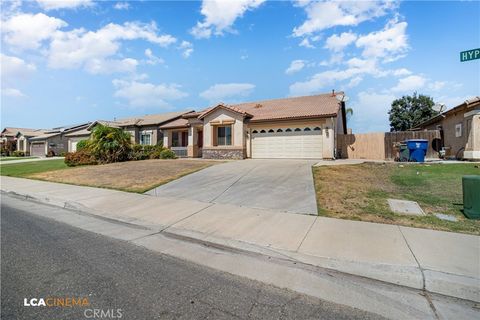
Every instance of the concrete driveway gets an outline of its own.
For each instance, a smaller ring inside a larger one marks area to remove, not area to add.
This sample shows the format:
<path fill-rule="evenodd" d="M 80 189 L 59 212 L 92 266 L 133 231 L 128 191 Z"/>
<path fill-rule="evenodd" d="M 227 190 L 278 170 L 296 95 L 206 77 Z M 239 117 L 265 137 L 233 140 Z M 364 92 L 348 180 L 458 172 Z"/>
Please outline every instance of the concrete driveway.
<path fill-rule="evenodd" d="M 161 186 L 146 193 L 152 195 L 194 200 L 205 202 L 227 204 L 252 208 L 271 209 L 285 212 L 317 215 L 317 207 L 312 172 L 312 165 L 318 162 L 314 160 L 243 160 L 239 161 L 229 162 L 213 166 Z"/>

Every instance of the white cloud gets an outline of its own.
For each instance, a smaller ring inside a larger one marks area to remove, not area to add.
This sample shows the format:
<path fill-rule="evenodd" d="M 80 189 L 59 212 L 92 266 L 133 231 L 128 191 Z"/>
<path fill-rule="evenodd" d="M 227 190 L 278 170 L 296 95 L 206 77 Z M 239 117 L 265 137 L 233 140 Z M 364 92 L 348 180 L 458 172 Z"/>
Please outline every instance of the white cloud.
<path fill-rule="evenodd" d="M 413 73 L 409 70 L 405 68 L 401 68 L 399 69 L 393 70 L 392 74 L 395 76 L 403 76 L 412 74 Z"/>
<path fill-rule="evenodd" d="M 20 91 L 20 90 L 13 88 L 2 88 L 1 91 L 2 91 L 2 95 L 7 97 L 11 97 L 18 98 L 25 97 L 27 96 Z"/>
<path fill-rule="evenodd" d="M 40 7 L 47 11 L 51 10 L 68 9 L 74 9 L 82 7 L 88 7 L 93 5 L 93 4 L 92 0 L 36 0 L 36 1 Z"/>
<path fill-rule="evenodd" d="M 194 50 L 193 48 L 193 44 L 189 42 L 184 40 L 181 44 L 180 43 L 179 49 L 183 51 L 182 54 L 183 57 L 186 58 L 190 57 Z"/>
<path fill-rule="evenodd" d="M 10 79 L 24 78 L 35 72 L 36 68 L 34 64 L 27 63 L 22 59 L 17 57 L 11 56 L 6 55 L 0 52 L 0 59 L 2 81 L 4 82 Z"/>
<path fill-rule="evenodd" d="M 265 0 L 238 0 L 234 1 L 214 0 L 204 0 L 202 3 L 201 14 L 205 16 L 203 22 L 198 22 L 191 30 L 191 34 L 197 38 L 209 38 L 212 34 L 217 35 L 221 35 L 226 31 L 231 32 L 236 19 L 242 17 L 246 11 L 255 9 L 262 4 Z"/>
<path fill-rule="evenodd" d="M 339 52 L 352 43 L 357 39 L 357 35 L 353 33 L 349 32 L 345 32 L 339 35 L 335 34 L 329 37 L 326 41 L 325 48 L 335 52 Z"/>
<path fill-rule="evenodd" d="M 304 38 L 300 43 L 300 44 L 298 45 L 303 47 L 312 49 L 316 47 L 315 46 L 311 44 L 309 39 L 308 38 Z"/>
<path fill-rule="evenodd" d="M 178 40 L 167 34 L 157 35 L 157 28 L 155 24 L 143 24 L 136 22 L 127 22 L 122 25 L 111 23 L 96 31 L 89 31 L 82 29 L 77 29 L 67 32 L 57 32 L 51 42 L 48 54 L 48 64 L 50 68 L 62 69 L 85 68 L 86 71 L 93 73 L 103 73 L 111 68 L 116 72 L 132 72 L 137 64 L 135 59 L 114 59 L 121 47 L 121 41 L 141 39 L 165 48 Z"/>
<path fill-rule="evenodd" d="M 151 83 L 147 83 L 135 81 L 129 81 L 117 79 L 113 80 L 113 84 L 116 89 L 114 97 L 126 99 L 130 107 L 141 108 L 155 107 L 169 109 L 170 107 L 170 101 L 177 100 L 186 97 L 188 94 L 180 90 L 180 86 L 176 84 L 160 84 L 156 85 Z"/>
<path fill-rule="evenodd" d="M 154 55 L 151 49 L 149 48 L 147 48 L 144 53 L 145 53 L 145 55 L 148 59 L 146 62 L 146 63 L 151 65 L 162 64 L 164 63 L 164 60 Z"/>
<path fill-rule="evenodd" d="M 395 2 L 389 1 L 319 1 L 299 1 L 298 4 L 305 9 L 307 15 L 307 19 L 304 23 L 293 30 L 293 35 L 298 37 L 307 35 L 337 26 L 355 26 L 362 22 L 384 15 L 397 6 Z"/>
<path fill-rule="evenodd" d="M 60 19 L 48 16 L 42 13 L 30 14 L 23 13 L 9 17 L 4 21 L 2 21 L 2 27 L 3 39 L 6 44 L 18 49 L 38 49 L 44 40 L 50 39 L 58 29 L 67 26 L 66 22 Z"/>
<path fill-rule="evenodd" d="M 251 94 L 251 93 L 255 87 L 255 85 L 247 83 L 228 83 L 226 84 L 216 84 L 201 93 L 200 92 L 200 97 L 208 100 L 214 102 L 219 102 L 225 99 L 229 99 L 237 97 L 245 97 Z"/>
<path fill-rule="evenodd" d="M 390 62 L 404 56 L 405 53 L 408 49 L 408 44 L 407 42 L 408 38 L 406 34 L 407 22 L 398 22 L 396 18 L 387 23 L 383 30 L 372 32 L 366 35 L 360 36 L 356 42 L 356 46 L 363 49 L 362 56 L 366 58 L 382 58 L 384 62 Z"/>
<path fill-rule="evenodd" d="M 285 73 L 289 75 L 300 71 L 305 67 L 306 63 L 306 61 L 304 60 L 295 60 L 291 62 L 290 66 L 286 69 Z"/>
<path fill-rule="evenodd" d="M 118 2 L 114 5 L 114 9 L 119 10 L 128 10 L 130 8 L 130 4 L 127 2 Z"/>
<path fill-rule="evenodd" d="M 428 88 L 433 91 L 439 91 L 444 88 L 447 84 L 447 82 L 443 81 L 434 81 L 428 85 Z"/>
<path fill-rule="evenodd" d="M 404 78 L 399 79 L 397 85 L 392 88 L 391 91 L 396 92 L 410 92 L 417 91 L 421 89 L 426 85 L 427 79 L 422 76 L 416 75 L 412 75 Z"/>
<path fill-rule="evenodd" d="M 360 92 L 355 99 L 351 103 L 347 102 L 348 106 L 352 107 L 355 116 L 352 119 L 351 125 L 354 132 L 382 132 L 389 131 L 388 111 L 390 110 L 392 101 L 397 98 L 391 94 L 384 94 L 373 92 Z"/>

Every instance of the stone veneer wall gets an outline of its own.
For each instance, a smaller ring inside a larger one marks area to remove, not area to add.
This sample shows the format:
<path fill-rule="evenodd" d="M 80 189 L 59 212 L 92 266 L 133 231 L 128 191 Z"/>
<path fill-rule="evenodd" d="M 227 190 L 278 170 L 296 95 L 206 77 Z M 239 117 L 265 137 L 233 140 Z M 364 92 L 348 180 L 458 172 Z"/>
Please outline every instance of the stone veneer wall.
<path fill-rule="evenodd" d="M 245 157 L 245 153 L 244 149 L 232 149 L 234 148 L 222 149 L 215 148 L 213 149 L 203 148 L 202 153 L 202 158 L 207 159 L 244 159 Z"/>

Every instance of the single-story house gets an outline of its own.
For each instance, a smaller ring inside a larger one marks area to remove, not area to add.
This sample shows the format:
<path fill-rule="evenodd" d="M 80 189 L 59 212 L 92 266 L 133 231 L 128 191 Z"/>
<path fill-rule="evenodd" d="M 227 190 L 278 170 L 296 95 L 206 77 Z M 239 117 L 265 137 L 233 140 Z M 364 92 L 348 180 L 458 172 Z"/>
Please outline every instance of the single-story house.
<path fill-rule="evenodd" d="M 335 157 L 337 133 L 346 133 L 345 103 L 340 101 L 337 96 L 344 93 L 331 93 L 318 95 L 259 101 L 229 105 L 221 103 L 199 112 L 190 112 L 159 127 L 163 134 L 163 145 L 170 148 L 180 156 L 199 157 L 210 159 L 276 158 L 300 158 L 331 159 Z"/>
<path fill-rule="evenodd" d="M 121 128 L 125 131 L 131 134 L 132 142 L 133 143 L 145 145 L 156 145 L 163 142 L 163 132 L 159 129 L 161 125 L 181 118 L 185 114 L 193 112 L 193 110 L 188 111 L 172 112 L 160 114 L 155 114 L 118 119 L 111 121 L 98 120 L 91 123 L 89 127 L 76 134 L 78 135 L 70 134 L 71 138 L 71 144 L 72 144 L 81 140 L 88 139 L 90 135 L 90 130 L 98 123 L 114 127 Z"/>
<path fill-rule="evenodd" d="M 43 157 L 50 154 L 56 156 L 60 155 L 68 151 L 68 141 L 69 137 L 66 135 L 80 131 L 88 127 L 90 123 L 84 123 L 82 124 L 53 128 L 53 129 L 44 131 L 42 134 L 34 137 L 28 138 L 29 147 L 30 155 Z"/>
<path fill-rule="evenodd" d="M 29 153 L 29 145 L 28 138 L 38 136 L 44 133 L 45 129 L 41 129 L 19 128 L 7 127 L 2 130 L 0 143 L 5 144 L 12 143 L 15 145 L 13 150 L 24 152 L 27 156 Z"/>
<path fill-rule="evenodd" d="M 450 158 L 473 160 L 480 160 L 480 97 L 478 96 L 465 101 L 457 106 L 438 115 L 416 126 L 413 130 L 440 130 L 441 144 L 445 151 L 445 157 Z"/>

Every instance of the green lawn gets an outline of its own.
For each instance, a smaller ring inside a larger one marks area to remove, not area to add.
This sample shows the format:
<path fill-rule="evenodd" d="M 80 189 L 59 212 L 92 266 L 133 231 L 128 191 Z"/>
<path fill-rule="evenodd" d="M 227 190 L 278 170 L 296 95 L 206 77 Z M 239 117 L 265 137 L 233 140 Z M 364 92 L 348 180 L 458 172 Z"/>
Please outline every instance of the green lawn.
<path fill-rule="evenodd" d="M 7 164 L 3 164 L 0 168 L 0 174 L 5 176 L 20 177 L 25 177 L 32 174 L 56 170 L 70 168 L 65 164 L 63 159 L 57 159 L 59 160 L 54 160 L 34 161 L 22 163 Z"/>
<path fill-rule="evenodd" d="M 480 175 L 480 165 L 471 163 L 457 164 L 375 164 L 367 163 L 362 165 L 318 167 L 314 168 L 314 173 L 317 196 L 317 200 L 320 215 L 356 220 L 395 224 L 466 233 L 480 234 L 480 221 L 466 219 L 462 212 L 463 207 L 462 180 L 462 175 Z M 417 201 L 427 215 L 418 217 L 399 215 L 390 211 L 387 201 L 388 198 Z M 458 218 L 457 222 L 444 221 L 437 218 L 434 213 L 450 214 Z"/>
<path fill-rule="evenodd" d="M 36 157 L 0 157 L 0 162 L 15 160 L 32 159 L 38 158 Z"/>

